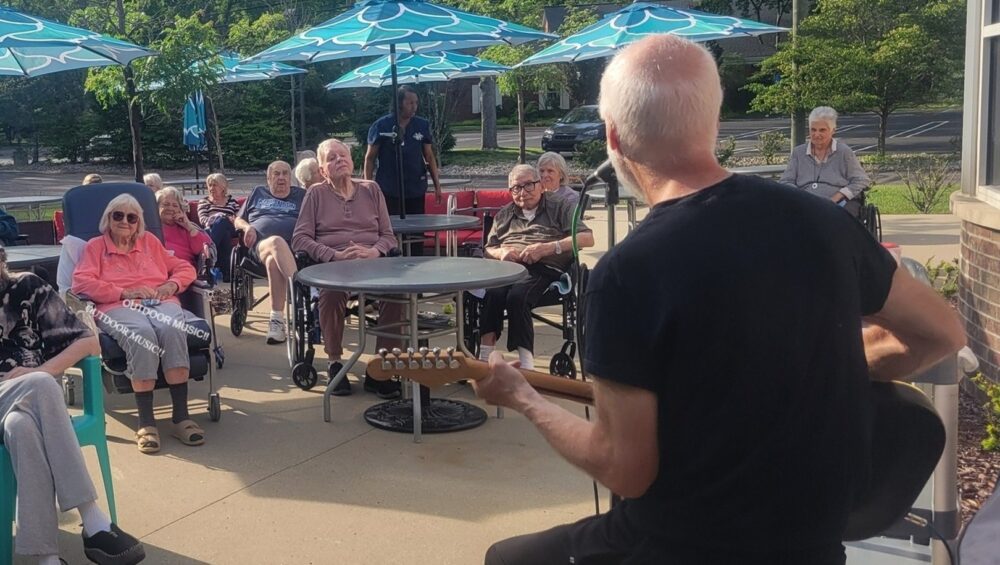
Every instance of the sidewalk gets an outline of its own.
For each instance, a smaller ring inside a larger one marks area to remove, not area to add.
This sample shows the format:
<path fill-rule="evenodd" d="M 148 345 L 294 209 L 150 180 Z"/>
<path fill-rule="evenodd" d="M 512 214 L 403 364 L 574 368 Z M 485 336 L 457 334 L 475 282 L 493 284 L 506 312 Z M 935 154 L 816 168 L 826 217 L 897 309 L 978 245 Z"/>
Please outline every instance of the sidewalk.
<path fill-rule="evenodd" d="M 198 382 L 191 386 L 192 415 L 207 431 L 207 445 L 187 448 L 168 435 L 169 403 L 166 391 L 155 394 L 164 450 L 156 456 L 139 455 L 134 444 L 136 413 L 133 396 L 106 395 L 110 451 L 121 526 L 145 542 L 150 564 L 372 564 L 401 563 L 455 565 L 479 564 L 487 547 L 494 541 L 580 519 L 595 512 L 592 481 L 558 457 L 524 418 L 508 410 L 504 419 L 491 418 L 480 428 L 451 434 L 425 435 L 421 444 L 414 444 L 410 435 L 379 431 L 364 422 L 361 412 L 379 400 L 360 389 L 361 365 L 353 372 L 354 396 L 333 399 L 332 422 L 323 423 L 320 386 L 306 393 L 292 384 L 284 346 L 265 346 L 266 307 L 251 312 L 242 337 L 234 338 L 228 330 L 229 315 L 216 318 L 226 351 L 226 366 L 215 373 L 224 411 L 220 423 L 210 423 L 206 411 L 207 385 Z M 931 255 L 944 260 L 957 256 L 958 223 L 952 216 L 884 217 L 886 239 L 901 243 L 905 254 L 923 260 Z M 62 515 L 61 555 L 72 565 L 84 565 L 76 512 Z M 538 326 L 538 366 L 543 368 L 562 342 L 556 330 Z M 599 249 L 606 249 L 606 221 L 602 210 L 589 211 Z M 474 398 L 469 386 L 450 385 L 434 393 L 473 402 L 495 413 Z M 87 450 L 87 461 L 103 498 L 96 458 Z M 356 342 L 356 325 L 345 331 L 345 346 L 350 350 Z M 316 361 L 322 386 L 326 364 L 320 347 Z M 593 266 L 601 253 L 587 250 L 583 259 Z M 567 401 L 563 405 L 582 416 L 584 407 Z M 600 509 L 607 510 L 608 492 L 601 488 Z M 35 561 L 21 558 L 14 563 L 28 565 Z M 623 212 L 618 234 L 625 233 Z M 431 345 L 447 346 L 442 339 Z"/>

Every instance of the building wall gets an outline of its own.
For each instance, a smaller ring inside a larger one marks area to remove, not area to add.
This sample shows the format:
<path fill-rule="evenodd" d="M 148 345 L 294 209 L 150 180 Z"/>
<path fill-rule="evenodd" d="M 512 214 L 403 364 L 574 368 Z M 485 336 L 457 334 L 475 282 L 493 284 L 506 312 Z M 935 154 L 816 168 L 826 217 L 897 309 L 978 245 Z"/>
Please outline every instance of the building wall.
<path fill-rule="evenodd" d="M 1000 383 L 1000 232 L 971 222 L 963 222 L 961 238 L 961 284 L 959 290 L 959 309 L 966 323 L 969 345 L 979 359 L 982 372 Z"/>

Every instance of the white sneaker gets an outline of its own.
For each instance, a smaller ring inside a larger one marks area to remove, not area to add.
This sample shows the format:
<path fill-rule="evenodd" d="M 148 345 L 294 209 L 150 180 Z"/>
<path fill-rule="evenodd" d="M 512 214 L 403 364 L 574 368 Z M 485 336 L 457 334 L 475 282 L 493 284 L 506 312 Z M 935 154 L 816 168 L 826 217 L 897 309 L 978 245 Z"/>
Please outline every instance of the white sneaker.
<path fill-rule="evenodd" d="M 270 319 L 269 323 L 269 327 L 266 338 L 267 344 L 277 344 L 285 342 L 287 338 L 285 324 L 284 320 L 274 319 Z"/>

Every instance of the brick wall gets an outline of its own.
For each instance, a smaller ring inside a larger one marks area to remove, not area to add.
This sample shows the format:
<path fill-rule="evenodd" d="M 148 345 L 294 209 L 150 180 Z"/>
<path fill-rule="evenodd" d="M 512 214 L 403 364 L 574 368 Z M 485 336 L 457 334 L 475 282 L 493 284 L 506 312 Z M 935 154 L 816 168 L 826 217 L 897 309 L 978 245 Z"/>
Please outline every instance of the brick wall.
<path fill-rule="evenodd" d="M 962 222 L 959 297 L 959 307 L 965 323 L 969 345 L 979 359 L 982 373 L 995 382 L 1000 382 L 1000 232 L 968 222 Z"/>

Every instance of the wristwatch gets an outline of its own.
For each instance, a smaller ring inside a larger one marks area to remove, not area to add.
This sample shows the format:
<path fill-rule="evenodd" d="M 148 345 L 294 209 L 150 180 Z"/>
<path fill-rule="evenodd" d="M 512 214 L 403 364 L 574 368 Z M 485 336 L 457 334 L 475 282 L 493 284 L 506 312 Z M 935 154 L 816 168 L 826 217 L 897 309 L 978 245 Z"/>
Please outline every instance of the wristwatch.
<path fill-rule="evenodd" d="M 558 241 L 555 241 L 555 254 L 559 255 L 560 254 L 562 253 L 562 249 L 560 241 L 556 240 Z"/>

